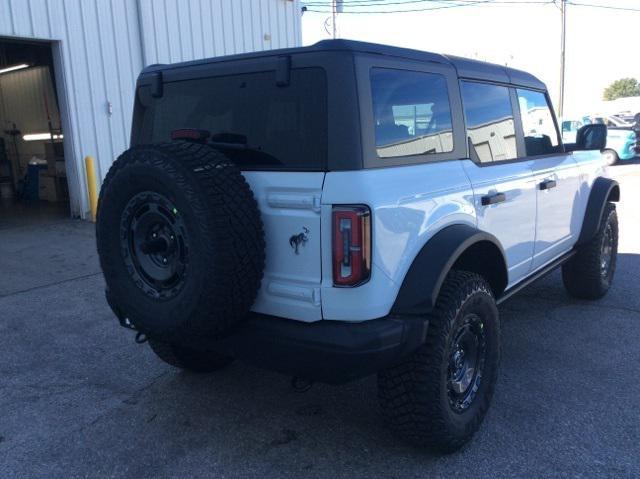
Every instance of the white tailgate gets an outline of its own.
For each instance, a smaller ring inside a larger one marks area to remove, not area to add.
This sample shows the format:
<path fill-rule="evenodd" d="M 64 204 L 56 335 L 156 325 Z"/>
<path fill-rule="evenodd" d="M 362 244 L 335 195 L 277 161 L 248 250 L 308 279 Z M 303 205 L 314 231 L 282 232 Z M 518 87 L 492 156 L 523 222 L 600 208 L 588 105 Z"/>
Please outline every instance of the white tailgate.
<path fill-rule="evenodd" d="M 320 209 L 322 189 L 325 173 L 321 172 L 278 172 L 250 171 L 242 173 L 249 183 L 258 202 L 264 224 L 266 248 L 266 265 L 261 288 L 252 310 L 256 312 L 309 322 L 322 319 L 320 291 L 321 277 L 321 258 Z"/>

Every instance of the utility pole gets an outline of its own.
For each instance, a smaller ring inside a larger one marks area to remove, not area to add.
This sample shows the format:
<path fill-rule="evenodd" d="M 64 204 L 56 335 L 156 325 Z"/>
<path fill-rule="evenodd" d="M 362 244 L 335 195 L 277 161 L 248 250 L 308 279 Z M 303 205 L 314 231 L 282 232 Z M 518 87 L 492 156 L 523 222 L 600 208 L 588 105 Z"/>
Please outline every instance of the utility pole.
<path fill-rule="evenodd" d="M 337 0 L 332 0 L 332 38 L 335 40 L 337 36 L 337 27 L 336 23 L 337 15 Z"/>
<path fill-rule="evenodd" d="M 567 7 L 566 0 L 560 0 L 561 22 L 561 47 L 560 70 L 559 100 L 558 107 L 558 115 L 562 121 L 564 113 L 564 99 L 565 77 L 565 55 L 566 33 L 566 11 Z"/>
<path fill-rule="evenodd" d="M 344 0 L 332 0 L 332 6 L 331 4 L 332 14 L 332 35 L 333 39 L 337 39 L 337 14 L 343 12 L 344 4 Z"/>

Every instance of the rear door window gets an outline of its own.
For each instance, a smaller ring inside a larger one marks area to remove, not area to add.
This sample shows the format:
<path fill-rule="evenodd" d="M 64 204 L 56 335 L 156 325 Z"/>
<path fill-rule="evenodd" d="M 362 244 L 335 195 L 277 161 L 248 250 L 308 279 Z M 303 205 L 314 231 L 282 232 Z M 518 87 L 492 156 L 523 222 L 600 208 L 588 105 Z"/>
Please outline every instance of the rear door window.
<path fill-rule="evenodd" d="M 534 156 L 552 154 L 560 151 L 559 135 L 557 129 L 550 106 L 549 106 L 546 95 L 540 92 L 523 89 L 517 89 L 517 94 L 524 136 L 525 147 L 527 156 Z"/>
<path fill-rule="evenodd" d="M 373 68 L 370 75 L 375 129 L 375 144 L 378 157 L 387 158 L 453 152 L 452 116 L 446 80 L 441 74 L 382 68 Z"/>
<path fill-rule="evenodd" d="M 514 117 L 508 88 L 502 86 L 465 81 L 461 81 L 461 88 L 462 98 L 468 137 L 470 141 L 470 147 L 475 151 L 471 152 L 473 158 L 481 163 L 517 159 L 517 147 Z"/>
<path fill-rule="evenodd" d="M 137 143 L 156 143 L 170 141 L 172 130 L 187 128 L 207 130 L 211 133 L 210 140 L 216 144 L 243 169 L 321 170 L 325 168 L 327 157 L 327 82 L 324 70 L 320 68 L 292 69 L 289 86 L 276 86 L 276 73 L 272 71 L 188 80 L 165 83 L 162 98 L 154 100 L 139 113 L 143 116 L 137 124 L 142 125 L 142 133 L 136 139 Z"/>

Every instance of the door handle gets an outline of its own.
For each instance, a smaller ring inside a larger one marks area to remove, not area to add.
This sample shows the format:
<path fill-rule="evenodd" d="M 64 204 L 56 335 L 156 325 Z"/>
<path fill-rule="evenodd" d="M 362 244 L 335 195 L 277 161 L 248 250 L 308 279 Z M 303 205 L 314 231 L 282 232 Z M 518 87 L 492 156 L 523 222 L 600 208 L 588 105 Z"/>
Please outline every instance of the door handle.
<path fill-rule="evenodd" d="M 503 193 L 495 193 L 495 194 L 484 196 L 481 199 L 481 204 L 484 206 L 496 204 L 506 201 L 506 195 Z"/>
<path fill-rule="evenodd" d="M 557 185 L 556 181 L 554 180 L 549 180 L 551 179 L 543 181 L 539 185 L 539 189 L 542 190 L 548 190 L 556 187 Z"/>

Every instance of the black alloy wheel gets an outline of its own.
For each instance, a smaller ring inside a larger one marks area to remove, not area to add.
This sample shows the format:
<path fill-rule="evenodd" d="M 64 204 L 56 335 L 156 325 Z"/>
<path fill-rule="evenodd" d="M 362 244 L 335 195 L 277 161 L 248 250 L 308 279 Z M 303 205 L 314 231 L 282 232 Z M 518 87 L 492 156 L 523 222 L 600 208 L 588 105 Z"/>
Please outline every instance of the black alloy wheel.
<path fill-rule="evenodd" d="M 189 247 L 189 236 L 183 220 L 178 210 L 172 202 L 160 193 L 146 191 L 133 196 L 123 211 L 120 229 L 121 246 L 124 260 L 130 275 L 136 285 L 148 295 L 158 299 L 167 299 L 176 295 L 182 288 L 188 271 Z"/>
<path fill-rule="evenodd" d="M 176 142 L 137 146 L 125 151 L 112 165 L 101 187 L 96 226 L 97 248 L 108 291 L 109 304 L 119 319 L 151 339 L 172 343 L 188 344 L 195 338 L 214 338 L 226 335 L 236 325 L 245 320 L 260 287 L 265 257 L 264 233 L 259 209 L 250 187 L 239 168 L 221 152 L 205 144 L 177 141 Z"/>
<path fill-rule="evenodd" d="M 500 355 L 500 327 L 499 316 L 491 287 L 484 278 L 473 272 L 453 270 L 447 276 L 441 288 L 435 308 L 427 317 L 428 329 L 425 343 L 411 355 L 378 374 L 378 393 L 382 412 L 389 425 L 403 438 L 420 447 L 427 447 L 447 453 L 457 450 L 467 443 L 480 426 L 490 405 L 496 381 Z"/>
<path fill-rule="evenodd" d="M 618 241 L 618 223 L 616 210 L 613 203 L 606 203 L 598 231 L 592 239 L 578 247 L 575 255 L 566 263 L 562 267 L 562 276 L 565 287 L 569 293 L 576 298 L 594 300 L 602 298 L 611 287 L 615 273 L 617 261 Z"/>
<path fill-rule="evenodd" d="M 608 280 L 611 272 L 612 261 L 615 247 L 615 236 L 611 222 L 607 222 L 604 232 L 601 251 L 600 272 L 603 279 Z"/>
<path fill-rule="evenodd" d="M 454 336 L 450 352 L 447 388 L 449 403 L 452 409 L 458 413 L 466 411 L 474 401 L 481 383 L 486 353 L 486 338 L 482 319 L 476 314 L 470 313 L 463 320 Z"/>

